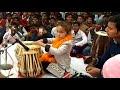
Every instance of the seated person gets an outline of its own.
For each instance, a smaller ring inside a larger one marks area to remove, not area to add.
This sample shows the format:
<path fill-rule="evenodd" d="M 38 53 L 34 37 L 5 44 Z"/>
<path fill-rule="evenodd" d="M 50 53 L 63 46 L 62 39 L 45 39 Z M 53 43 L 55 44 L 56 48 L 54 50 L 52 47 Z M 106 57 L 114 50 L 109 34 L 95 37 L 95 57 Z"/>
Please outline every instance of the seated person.
<path fill-rule="evenodd" d="M 6 31 L 6 30 L 3 29 L 1 25 L 0 27 L 0 45 L 2 43 L 3 37 Z"/>
<path fill-rule="evenodd" d="M 87 30 L 86 31 L 87 36 L 88 40 L 88 46 L 83 50 L 83 54 L 86 55 L 90 55 L 91 48 L 96 42 L 98 35 L 95 33 L 98 31 L 105 31 L 103 30 L 102 21 L 101 20 L 97 20 L 95 24 L 96 25 L 92 25 L 94 26 L 92 27 Z M 103 50 L 104 50 L 105 47 L 103 45 L 101 48 L 102 51 L 101 52 L 103 51 L 104 52 Z M 104 38 L 104 37 L 103 36 L 103 38 Z M 103 43 L 104 45 L 104 42 Z M 107 42 L 106 41 L 106 43 L 107 43 Z"/>
<path fill-rule="evenodd" d="M 54 36 L 52 34 L 43 28 L 41 28 L 43 27 L 39 28 L 39 34 L 40 34 L 38 39 L 48 38 L 52 38 Z M 41 35 L 40 33 L 40 29 L 42 29 Z"/>
<path fill-rule="evenodd" d="M 57 33 L 56 26 L 52 28 L 51 33 L 55 39 L 57 35 Z M 63 21 L 65 20 L 62 18 L 58 18 L 57 20 L 57 24 L 56 25 L 62 22 Z"/>
<path fill-rule="evenodd" d="M 68 22 L 62 21 L 64 22 L 59 23 L 56 28 L 57 30 L 57 37 L 55 38 L 45 38 L 37 41 L 32 44 L 37 44 L 41 46 L 45 47 L 45 51 L 48 53 L 43 54 L 42 57 L 39 58 L 40 62 L 42 62 L 43 69 L 46 71 L 47 71 L 46 69 L 50 63 L 57 63 L 59 67 L 60 67 L 67 72 L 73 73 L 72 72 L 73 69 L 70 68 L 71 59 L 70 54 L 70 52 L 72 48 L 72 42 L 73 38 L 71 32 L 71 26 Z M 44 43 L 48 43 L 53 45 L 48 45 Z"/>
<path fill-rule="evenodd" d="M 47 31 L 51 33 L 52 28 L 55 27 L 57 20 L 56 18 L 52 17 L 49 19 L 49 23 L 47 27 L 46 28 Z"/>
<path fill-rule="evenodd" d="M 80 27 L 80 23 L 78 21 L 74 21 L 76 22 L 73 22 L 72 27 L 72 31 L 71 32 L 73 36 L 73 47 L 70 55 L 73 56 L 77 57 L 76 56 L 76 55 L 81 54 L 82 54 L 83 49 L 87 46 L 87 37 L 84 32 L 79 29 Z"/>
<path fill-rule="evenodd" d="M 12 21 L 13 22 L 17 23 L 18 25 L 18 30 L 21 34 L 22 32 L 22 35 L 26 36 L 28 32 L 27 32 L 25 28 L 21 23 L 19 18 L 18 17 L 14 17 Z M 22 21 L 22 23 L 23 23 L 23 22 Z"/>
<path fill-rule="evenodd" d="M 18 30 L 18 24 L 14 22 L 12 22 L 8 31 L 4 34 L 3 39 L 3 43 L 4 41 L 4 40 L 8 39 L 8 42 L 12 44 L 13 43 L 15 42 L 15 38 L 20 39 L 18 40 L 24 41 L 25 37 L 24 39 L 24 35 L 23 37 L 22 35 Z"/>
<path fill-rule="evenodd" d="M 31 30 L 30 31 L 26 36 L 26 41 L 36 41 L 40 39 L 47 38 L 52 38 L 52 34 L 48 32 L 45 30 L 43 29 L 45 28 L 40 27 L 40 24 L 38 23 L 34 24 L 31 24 L 30 27 Z"/>
<path fill-rule="evenodd" d="M 94 77 L 102 77 L 101 69 L 103 68 L 103 64 L 110 58 L 118 54 L 120 54 L 120 26 L 119 28 L 120 24 L 119 21 L 120 23 L 120 14 L 118 15 L 116 15 L 109 18 L 108 24 L 105 30 L 107 33 L 109 38 L 110 36 L 111 39 L 109 45 L 109 46 L 106 51 L 104 55 L 102 56 L 100 56 L 95 59 L 93 57 L 93 60 L 88 66 L 86 69 L 88 73 L 92 75 Z"/>

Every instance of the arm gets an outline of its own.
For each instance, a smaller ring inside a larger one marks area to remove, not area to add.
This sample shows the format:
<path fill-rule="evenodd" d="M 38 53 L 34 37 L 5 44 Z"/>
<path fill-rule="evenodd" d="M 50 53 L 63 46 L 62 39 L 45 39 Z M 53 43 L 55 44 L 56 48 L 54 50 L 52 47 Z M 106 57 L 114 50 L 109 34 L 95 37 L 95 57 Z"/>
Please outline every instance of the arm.
<path fill-rule="evenodd" d="M 111 56 L 110 51 L 110 46 L 106 51 L 104 55 L 103 56 L 99 56 L 97 59 L 96 63 L 94 64 L 96 67 L 101 69 L 103 65 Z"/>
<path fill-rule="evenodd" d="M 54 38 L 55 36 L 55 31 L 56 27 L 54 27 L 53 29 L 52 27 L 51 33 L 53 36 Z"/>
<path fill-rule="evenodd" d="M 82 46 L 86 44 L 87 44 L 87 37 L 84 32 L 81 31 L 82 41 L 80 41 L 74 45 L 78 46 Z"/>
<path fill-rule="evenodd" d="M 55 38 L 47 38 L 47 43 L 52 44 Z"/>
<path fill-rule="evenodd" d="M 68 42 L 66 42 L 59 47 L 60 48 L 55 48 L 49 45 L 46 45 L 45 47 L 45 51 L 51 53 L 53 55 L 61 55 L 66 53 L 67 52 L 68 52 L 69 47 L 70 49 L 71 44 Z"/>
<path fill-rule="evenodd" d="M 26 36 L 28 32 L 27 32 L 25 28 L 23 26 L 22 31 L 24 32 L 23 35 Z"/>
<path fill-rule="evenodd" d="M 63 44 L 62 46 L 57 49 L 57 48 L 50 47 L 49 52 L 53 55 L 61 55 L 66 53 L 66 51 L 67 53 L 69 48 L 70 48 L 69 44 Z"/>

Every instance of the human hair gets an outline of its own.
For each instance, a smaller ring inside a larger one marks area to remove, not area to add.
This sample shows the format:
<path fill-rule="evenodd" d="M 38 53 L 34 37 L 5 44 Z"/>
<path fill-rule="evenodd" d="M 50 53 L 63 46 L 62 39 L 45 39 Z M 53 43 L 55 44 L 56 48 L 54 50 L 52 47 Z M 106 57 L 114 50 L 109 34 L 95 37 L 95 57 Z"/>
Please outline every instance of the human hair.
<path fill-rule="evenodd" d="M 35 27 L 37 27 L 39 25 L 32 23 L 30 24 L 30 28 Z"/>
<path fill-rule="evenodd" d="M 85 19 L 91 18 L 93 22 L 95 17 L 96 16 L 89 14 L 91 15 L 87 15 L 89 16 Z"/>
<path fill-rule="evenodd" d="M 14 17 L 13 20 L 17 19 L 20 23 L 20 18 L 18 17 Z"/>
<path fill-rule="evenodd" d="M 108 20 L 108 22 L 114 22 L 116 25 L 117 31 L 120 31 L 120 14 L 116 14 L 118 15 L 111 16 Z"/>
<path fill-rule="evenodd" d="M 36 14 L 34 14 L 32 18 L 37 18 L 39 20 L 41 16 Z"/>
<path fill-rule="evenodd" d="M 66 21 L 63 21 L 58 24 L 57 25 L 57 26 L 61 26 L 65 28 L 65 30 L 68 34 L 71 33 L 71 27 L 72 27 L 70 23 Z"/>
<path fill-rule="evenodd" d="M 77 18 L 80 17 L 82 17 L 84 19 L 83 15 L 78 15 Z"/>
<path fill-rule="evenodd" d="M 11 13 L 7 13 L 6 16 L 7 17 L 8 16 L 12 16 Z"/>
<path fill-rule="evenodd" d="M 71 15 L 72 17 L 74 16 L 70 13 L 66 13 L 65 16 L 65 21 L 67 17 Z"/>
<path fill-rule="evenodd" d="M 52 17 L 51 16 L 50 21 L 51 19 L 56 20 L 56 18 Z"/>
<path fill-rule="evenodd" d="M 11 22 L 10 26 L 16 26 L 18 29 L 18 24 L 15 22 Z"/>
<path fill-rule="evenodd" d="M 81 24 L 77 21 L 73 21 L 72 25 L 77 24 L 79 27 L 80 25 Z"/>

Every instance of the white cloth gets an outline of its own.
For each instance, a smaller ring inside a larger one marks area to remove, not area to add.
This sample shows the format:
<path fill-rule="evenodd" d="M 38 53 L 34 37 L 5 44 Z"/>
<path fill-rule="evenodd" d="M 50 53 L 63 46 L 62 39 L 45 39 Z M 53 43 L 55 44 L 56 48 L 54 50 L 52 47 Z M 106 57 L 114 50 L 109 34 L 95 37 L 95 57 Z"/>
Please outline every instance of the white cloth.
<path fill-rule="evenodd" d="M 11 30 L 10 29 L 4 34 L 3 39 L 3 43 L 6 38 L 9 42 L 10 44 L 11 42 L 11 44 L 15 42 L 15 38 L 19 39 L 19 40 L 23 41 L 24 39 L 19 37 L 19 35 L 17 33 L 13 36 L 11 36 Z M 19 33 L 22 35 L 20 32 Z"/>
<path fill-rule="evenodd" d="M 79 46 L 83 46 L 83 45 L 87 44 L 87 37 L 85 33 L 83 31 L 79 30 L 75 36 L 74 30 L 71 31 L 71 32 L 73 36 L 73 45 Z"/>
<path fill-rule="evenodd" d="M 51 31 L 51 34 L 54 35 L 52 36 L 56 38 L 57 34 L 57 32 L 56 27 L 53 27 Z"/>

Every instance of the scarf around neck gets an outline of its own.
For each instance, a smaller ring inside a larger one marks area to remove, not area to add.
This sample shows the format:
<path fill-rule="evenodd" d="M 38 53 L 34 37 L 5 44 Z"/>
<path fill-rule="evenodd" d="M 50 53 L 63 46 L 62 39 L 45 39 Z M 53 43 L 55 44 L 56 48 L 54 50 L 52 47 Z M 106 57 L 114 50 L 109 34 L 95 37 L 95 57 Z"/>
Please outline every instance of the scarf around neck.
<path fill-rule="evenodd" d="M 60 38 L 55 38 L 55 39 L 52 44 L 53 49 L 54 48 L 58 48 L 57 49 L 65 42 L 71 40 L 73 40 L 72 34 L 67 35 L 65 38 L 64 38 L 60 40 L 58 39 Z M 47 62 L 55 62 L 56 61 L 54 57 L 54 55 L 52 55 L 48 52 L 44 54 L 43 53 L 42 57 L 39 58 L 40 62 L 46 61 Z"/>

